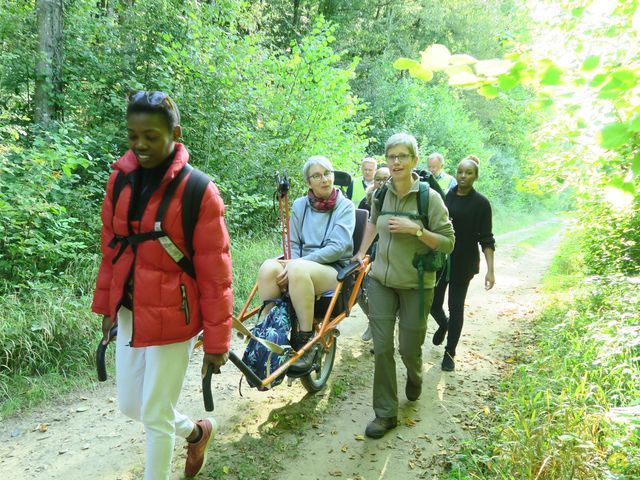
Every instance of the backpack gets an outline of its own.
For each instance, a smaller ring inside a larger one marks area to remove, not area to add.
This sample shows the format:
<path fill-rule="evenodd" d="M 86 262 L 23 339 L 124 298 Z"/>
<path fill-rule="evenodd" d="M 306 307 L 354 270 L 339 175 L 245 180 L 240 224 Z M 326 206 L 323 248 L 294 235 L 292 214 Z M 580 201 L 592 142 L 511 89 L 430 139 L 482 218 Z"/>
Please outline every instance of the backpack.
<path fill-rule="evenodd" d="M 170 257 L 178 264 L 183 271 L 195 279 L 195 270 L 192 260 L 194 252 L 193 247 L 193 236 L 195 227 L 199 214 L 201 202 L 205 191 L 211 179 L 206 174 L 186 163 L 179 173 L 173 178 L 166 189 L 157 212 L 155 220 L 155 227 L 153 231 L 125 236 L 114 236 L 109 245 L 113 248 L 120 243 L 120 249 L 114 257 L 112 263 L 116 262 L 128 245 L 134 247 L 143 241 L 157 239 Z M 190 172 L 182 196 L 182 225 L 186 248 L 186 252 L 182 252 L 162 229 L 162 223 L 170 202 L 173 197 L 178 186 Z M 120 194 L 127 183 L 132 183 L 132 177 L 120 171 L 115 179 L 112 196 L 113 212 Z"/>
<path fill-rule="evenodd" d="M 418 214 L 409 214 L 402 212 L 382 211 L 385 197 L 388 190 L 388 185 L 384 184 L 381 188 L 376 191 L 374 195 L 374 201 L 379 214 L 388 214 L 406 216 L 413 220 L 420 220 L 427 229 L 429 222 L 428 216 L 429 198 L 429 190 L 432 188 L 438 192 L 444 200 L 444 194 L 432 175 L 427 175 L 428 182 L 420 180 L 419 185 L 419 191 L 416 197 Z M 412 262 L 418 273 L 418 289 L 424 290 L 424 280 L 423 276 L 424 272 L 436 272 L 436 286 L 443 277 L 448 277 L 449 271 L 449 256 L 441 252 L 432 250 L 424 254 L 415 256 Z M 420 311 L 424 310 L 423 300 L 424 296 L 422 294 Z M 431 179 L 438 187 L 431 187 Z"/>
<path fill-rule="evenodd" d="M 443 189 L 438 182 L 434 176 L 427 170 L 424 169 L 420 170 L 413 170 L 419 177 L 421 182 L 425 182 L 429 184 L 430 188 L 436 191 L 441 197 L 444 201 L 446 195 Z"/>
<path fill-rule="evenodd" d="M 242 360 L 259 378 L 263 380 L 289 359 L 291 349 L 288 337 L 290 332 L 295 313 L 289 299 L 280 298 L 273 301 L 266 301 L 261 308 L 260 313 L 268 303 L 275 302 L 274 306 L 264 318 L 251 329 L 251 337 L 245 349 Z M 283 381 L 285 374 L 284 372 L 266 387 L 254 384 L 247 376 L 247 381 L 250 386 L 262 391 L 267 390 L 279 384 Z M 276 344 L 281 347 L 280 353 L 274 348 L 267 347 L 268 343 Z"/>

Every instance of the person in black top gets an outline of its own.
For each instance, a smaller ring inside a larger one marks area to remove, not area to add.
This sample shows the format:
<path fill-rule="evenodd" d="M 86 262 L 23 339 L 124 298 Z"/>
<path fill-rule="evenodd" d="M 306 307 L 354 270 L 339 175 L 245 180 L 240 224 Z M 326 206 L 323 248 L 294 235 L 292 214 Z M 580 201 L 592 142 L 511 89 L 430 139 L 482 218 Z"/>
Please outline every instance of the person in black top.
<path fill-rule="evenodd" d="M 456 175 L 457 185 L 446 194 L 445 201 L 455 232 L 455 246 L 450 258 L 449 278 L 442 278 L 434 290 L 434 297 L 430 312 L 439 327 L 433 337 L 433 345 L 441 345 L 447 335 L 447 342 L 442 363 L 442 371 L 452 371 L 456 368 L 454 359 L 464 320 L 464 303 L 471 279 L 479 272 L 480 259 L 478 243 L 483 251 L 487 267 L 485 279 L 485 290 L 490 290 L 495 284 L 494 265 L 495 240 L 492 231 L 492 214 L 490 202 L 472 187 L 479 175 L 479 159 L 472 155 L 462 160 L 458 166 Z M 448 304 L 449 312 L 449 319 L 443 309 L 444 297 L 448 286 L 449 290 Z"/>

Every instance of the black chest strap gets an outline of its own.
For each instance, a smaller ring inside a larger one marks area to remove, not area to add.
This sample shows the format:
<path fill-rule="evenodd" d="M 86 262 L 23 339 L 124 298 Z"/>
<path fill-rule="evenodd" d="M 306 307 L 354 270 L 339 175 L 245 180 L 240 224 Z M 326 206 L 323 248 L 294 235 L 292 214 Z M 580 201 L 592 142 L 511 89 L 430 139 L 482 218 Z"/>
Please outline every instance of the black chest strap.
<path fill-rule="evenodd" d="M 128 221 L 130 234 L 127 236 L 121 236 L 115 235 L 109 244 L 112 249 L 119 245 L 121 246 L 112 261 L 114 265 L 127 248 L 131 246 L 134 251 L 140 243 L 150 240 L 158 240 L 168 255 L 179 265 L 182 270 L 193 278 L 195 278 L 195 269 L 191 260 L 179 249 L 162 228 L 162 222 L 177 188 L 183 180 L 193 169 L 190 165 L 186 164 L 175 177 L 171 180 L 164 193 L 155 217 L 154 226 L 153 230 L 136 234 L 132 232 L 130 222 L 131 208 L 128 209 Z"/>

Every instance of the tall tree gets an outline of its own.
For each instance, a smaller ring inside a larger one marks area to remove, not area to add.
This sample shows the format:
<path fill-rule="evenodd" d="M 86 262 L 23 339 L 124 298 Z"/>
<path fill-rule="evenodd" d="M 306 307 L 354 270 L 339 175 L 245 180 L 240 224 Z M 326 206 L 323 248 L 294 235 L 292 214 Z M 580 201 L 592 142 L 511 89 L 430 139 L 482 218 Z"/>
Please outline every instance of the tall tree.
<path fill-rule="evenodd" d="M 63 28 L 63 0 L 37 0 L 36 8 L 38 31 L 38 58 L 36 67 L 35 110 L 35 123 L 46 125 L 60 113 L 60 96 L 62 88 Z"/>

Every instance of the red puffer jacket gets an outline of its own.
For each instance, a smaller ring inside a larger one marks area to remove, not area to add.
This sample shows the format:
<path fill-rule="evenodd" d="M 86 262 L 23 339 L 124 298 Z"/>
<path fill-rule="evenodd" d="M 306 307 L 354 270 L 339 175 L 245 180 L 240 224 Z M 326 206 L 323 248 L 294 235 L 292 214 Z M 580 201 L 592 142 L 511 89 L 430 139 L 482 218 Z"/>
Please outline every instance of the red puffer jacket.
<path fill-rule="evenodd" d="M 203 197 L 193 237 L 195 280 L 180 269 L 157 240 L 149 240 L 138 244 L 136 255 L 129 246 L 116 262 L 111 262 L 121 246 L 108 247 L 114 235 L 129 236 L 127 216 L 132 191 L 129 183 L 122 189 L 114 209 L 112 202 L 115 179 L 119 170 L 127 174 L 141 167 L 134 153 L 129 151 L 111 166 L 114 170 L 108 181 L 101 214 L 102 222 L 101 242 L 102 258 L 91 310 L 99 314 L 109 315 L 115 320 L 129 273 L 133 271 L 133 330 L 132 347 L 170 344 L 187 340 L 204 330 L 204 350 L 208 353 L 226 353 L 230 344 L 232 319 L 232 304 L 230 243 L 223 215 L 224 204 L 215 185 L 210 183 Z M 134 234 L 153 230 L 156 213 L 167 186 L 188 161 L 189 155 L 183 144 L 175 143 L 175 159 L 168 169 L 156 191 L 152 195 L 140 221 L 131 222 Z M 164 217 L 162 228 L 182 251 L 186 252 L 182 223 L 182 209 L 181 200 L 187 177 L 178 186 Z"/>

